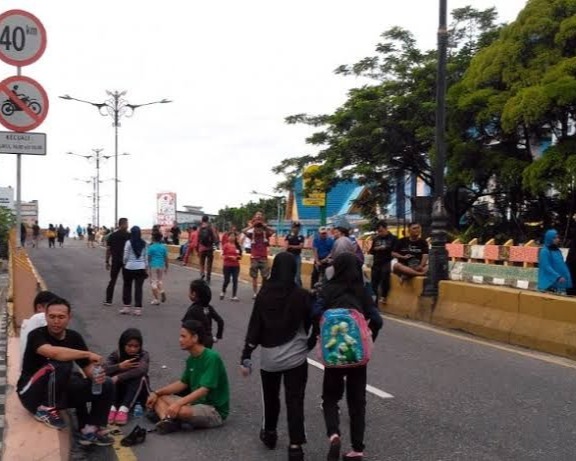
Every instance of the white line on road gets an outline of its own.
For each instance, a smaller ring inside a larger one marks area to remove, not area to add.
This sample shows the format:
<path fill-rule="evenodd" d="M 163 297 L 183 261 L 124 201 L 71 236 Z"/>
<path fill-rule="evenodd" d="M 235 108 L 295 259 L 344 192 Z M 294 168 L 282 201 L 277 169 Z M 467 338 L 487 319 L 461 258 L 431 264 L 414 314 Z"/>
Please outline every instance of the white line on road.
<path fill-rule="evenodd" d="M 392 395 L 381 390 L 370 385 L 366 385 L 366 391 L 374 395 L 383 399 L 389 399 L 394 398 L 393 395 Z M 324 366 L 320 363 L 312 359 L 308 358 L 307 360 L 309 364 L 321 370 L 324 370 Z"/>

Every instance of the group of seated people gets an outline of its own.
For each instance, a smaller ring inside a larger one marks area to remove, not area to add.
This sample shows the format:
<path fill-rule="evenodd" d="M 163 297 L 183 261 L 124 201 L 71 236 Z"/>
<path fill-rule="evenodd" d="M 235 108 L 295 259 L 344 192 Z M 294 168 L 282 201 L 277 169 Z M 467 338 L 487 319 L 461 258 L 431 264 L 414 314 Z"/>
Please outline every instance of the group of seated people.
<path fill-rule="evenodd" d="M 150 356 L 143 347 L 143 336 L 137 328 L 129 328 L 121 334 L 117 348 L 105 359 L 100 355 L 89 350 L 82 336 L 68 327 L 73 312 L 68 301 L 48 291 L 39 292 L 34 301 L 35 315 L 23 322 L 20 335 L 21 357 L 21 373 L 16 390 L 22 405 L 39 421 L 54 429 L 64 429 L 67 425 L 60 411 L 75 408 L 79 428 L 78 440 L 81 445 L 109 446 L 115 443 L 107 428 L 108 424 L 122 425 L 127 423 L 130 410 L 138 403 L 148 408 L 148 417 L 156 422 L 157 433 L 164 434 L 180 429 L 183 422 L 195 427 L 216 427 L 222 425 L 229 413 L 229 390 L 227 373 L 220 355 L 210 348 L 214 340 L 222 336 L 223 323 L 218 325 L 218 336 L 213 339 L 210 331 L 212 318 L 218 315 L 209 311 L 205 313 L 198 294 L 198 283 L 192 282 L 190 296 L 193 302 L 185 316 L 179 332 L 179 347 L 189 353 L 181 379 L 152 392 L 148 375 Z"/>

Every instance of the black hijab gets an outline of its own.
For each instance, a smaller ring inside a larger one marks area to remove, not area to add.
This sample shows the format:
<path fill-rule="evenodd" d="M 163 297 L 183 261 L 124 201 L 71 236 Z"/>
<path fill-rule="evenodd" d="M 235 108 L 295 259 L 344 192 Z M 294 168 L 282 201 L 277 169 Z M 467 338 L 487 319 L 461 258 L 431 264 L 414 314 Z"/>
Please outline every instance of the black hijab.
<path fill-rule="evenodd" d="M 136 257 L 139 259 L 146 244 L 144 240 L 141 237 L 141 229 L 137 226 L 133 226 L 130 231 L 130 241 L 132 249 Z"/>
<path fill-rule="evenodd" d="M 296 285 L 295 280 L 297 266 L 295 257 L 291 254 L 286 252 L 281 252 L 274 259 L 270 277 L 261 288 L 254 305 L 254 314 L 258 317 L 260 333 L 254 333 L 260 337 L 261 344 L 266 347 L 273 347 L 284 344 L 293 339 L 301 326 L 307 331 L 310 325 L 308 321 L 310 305 L 307 299 L 307 292 Z"/>
<path fill-rule="evenodd" d="M 368 297 L 364 287 L 364 281 L 362 271 L 362 264 L 353 253 L 342 253 L 335 258 L 333 263 L 334 271 L 334 275 L 326 284 L 322 292 L 326 308 L 348 308 L 353 307 L 363 311 L 367 301 L 366 297 Z"/>
<path fill-rule="evenodd" d="M 118 352 L 120 361 L 123 361 L 131 358 L 125 351 L 125 345 L 131 340 L 136 339 L 140 344 L 140 352 L 142 351 L 143 343 L 143 339 L 142 334 L 139 329 L 133 328 L 128 328 L 122 333 L 120 337 L 118 346 L 119 348 Z"/>

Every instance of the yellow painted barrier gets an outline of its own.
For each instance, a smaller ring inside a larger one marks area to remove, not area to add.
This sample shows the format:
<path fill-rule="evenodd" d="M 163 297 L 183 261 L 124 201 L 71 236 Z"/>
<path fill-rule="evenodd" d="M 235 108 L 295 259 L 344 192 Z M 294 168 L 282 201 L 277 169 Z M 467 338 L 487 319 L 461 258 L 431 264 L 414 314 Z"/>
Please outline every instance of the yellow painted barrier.
<path fill-rule="evenodd" d="M 478 285 L 462 282 L 441 281 L 440 285 L 439 297 L 433 312 L 431 322 L 435 325 L 447 328 L 461 330 L 482 337 L 508 343 L 510 342 L 510 334 L 518 319 L 521 290 L 501 287 Z"/>
<path fill-rule="evenodd" d="M 423 291 L 425 278 L 423 277 L 417 277 L 407 280 L 402 283 L 399 277 L 393 274 L 390 281 L 390 291 L 387 299 L 387 303 L 379 306 L 382 311 L 394 315 L 415 320 L 428 320 L 429 314 L 425 308 L 420 302 L 420 298 Z"/>

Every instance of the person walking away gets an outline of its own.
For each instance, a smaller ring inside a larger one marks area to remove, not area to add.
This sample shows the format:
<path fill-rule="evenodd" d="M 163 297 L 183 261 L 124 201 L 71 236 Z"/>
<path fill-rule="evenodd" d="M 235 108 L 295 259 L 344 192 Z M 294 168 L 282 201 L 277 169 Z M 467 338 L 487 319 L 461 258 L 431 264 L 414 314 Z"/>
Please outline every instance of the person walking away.
<path fill-rule="evenodd" d="M 21 363 L 23 360 L 24 354 L 26 347 L 29 333 L 37 328 L 46 326 L 47 323 L 46 318 L 46 307 L 52 300 L 59 297 L 55 294 L 46 290 L 38 293 L 33 301 L 34 311 L 34 315 L 27 319 L 24 319 L 21 325 L 20 334 L 20 345 Z"/>
<path fill-rule="evenodd" d="M 91 248 L 95 248 L 95 230 L 92 224 L 88 224 L 87 229 L 86 227 L 87 242 L 87 246 Z"/>
<path fill-rule="evenodd" d="M 40 228 L 38 224 L 38 221 L 35 221 L 34 225 L 32 227 L 32 234 L 33 240 L 32 244 L 33 248 L 37 248 L 39 244 L 40 236 Z"/>
<path fill-rule="evenodd" d="M 336 461 L 340 460 L 341 438 L 338 404 L 346 387 L 346 393 L 350 423 L 352 450 L 342 457 L 344 461 L 363 461 L 366 403 L 367 364 L 359 365 L 340 368 L 325 366 L 323 382 L 323 411 L 329 440 L 328 461 Z M 367 321 L 372 334 L 372 340 L 375 340 L 382 325 L 382 321 L 377 312 L 372 298 L 365 288 L 360 263 L 354 253 L 342 253 L 336 257 L 333 263 L 334 275 L 322 288 L 313 316 L 314 335 L 320 333 L 320 321 L 329 310 L 345 308 L 358 311 Z M 353 361 L 355 348 L 359 341 L 350 336 L 347 326 L 340 323 L 337 328 L 332 327 L 331 331 L 332 337 L 328 343 L 324 344 L 324 334 L 321 338 L 322 349 L 332 350 L 338 359 L 342 358 L 346 361 Z"/>
<path fill-rule="evenodd" d="M 224 320 L 210 304 L 212 297 L 211 289 L 204 280 L 199 279 L 191 282 L 189 290 L 189 298 L 192 302 L 185 314 L 182 321 L 194 320 L 199 321 L 203 325 L 206 336 L 201 343 L 206 347 L 211 349 L 214 344 L 223 338 L 224 324 Z M 216 335 L 213 335 L 212 322 L 214 321 L 217 325 L 217 330 Z"/>
<path fill-rule="evenodd" d="M 300 233 L 300 222 L 292 222 L 291 232 L 285 237 L 286 251 L 293 255 L 296 262 L 296 283 L 300 286 L 302 286 L 301 273 L 301 255 L 304 245 L 305 239 Z"/>
<path fill-rule="evenodd" d="M 132 314 L 136 316 L 142 315 L 143 284 L 148 275 L 147 270 L 148 265 L 146 243 L 141 236 L 141 229 L 137 226 L 133 226 L 130 231 L 130 239 L 125 243 L 123 259 L 124 266 L 123 269 L 123 301 L 124 307 L 120 310 L 120 314 Z M 134 309 L 131 311 L 132 295 L 132 285 L 134 282 Z"/>
<path fill-rule="evenodd" d="M 76 233 L 78 237 L 79 240 L 83 240 L 83 227 L 82 229 L 81 225 L 78 225 L 76 229 Z"/>
<path fill-rule="evenodd" d="M 20 225 L 20 244 L 22 248 L 25 248 L 26 244 L 27 236 L 27 230 L 26 225 L 22 222 Z"/>
<path fill-rule="evenodd" d="M 567 289 L 572 288 L 572 280 L 569 268 L 564 261 L 562 253 L 559 247 L 560 239 L 558 232 L 554 229 L 550 229 L 545 233 L 544 240 L 544 246 L 539 250 L 538 265 L 538 282 L 537 287 L 539 291 L 550 292 L 561 294 L 565 294 Z"/>
<path fill-rule="evenodd" d="M 179 344 L 181 349 L 189 353 L 181 379 L 150 393 L 147 403 L 147 407 L 153 410 L 160 419 L 156 426 L 157 432 L 162 435 L 180 430 L 182 423 L 187 423 L 196 428 L 215 428 L 223 425 L 229 414 L 230 395 L 228 378 L 224 362 L 217 351 L 207 348 L 203 343 L 206 333 L 202 324 L 193 320 L 183 323 L 180 332 Z M 182 393 L 186 393 L 184 397 L 180 397 Z"/>
<path fill-rule="evenodd" d="M 188 238 L 188 245 L 185 252 L 183 259 L 183 265 L 186 266 L 190 262 L 191 262 L 190 258 L 194 256 L 194 253 L 197 253 L 198 249 L 198 226 L 193 226 L 189 231 Z"/>
<path fill-rule="evenodd" d="M 60 224 L 57 229 L 57 240 L 60 248 L 62 248 L 64 245 L 64 240 L 66 235 L 66 231 L 62 224 Z"/>
<path fill-rule="evenodd" d="M 49 227 L 46 234 L 48 239 L 49 247 L 50 248 L 55 248 L 55 244 L 57 235 L 56 230 L 53 224 L 49 224 Z"/>
<path fill-rule="evenodd" d="M 392 251 L 396 244 L 397 238 L 388 231 L 386 222 L 380 221 L 377 225 L 377 234 L 372 240 L 370 249 L 368 253 L 374 256 L 371 271 L 371 283 L 372 289 L 375 295 L 375 302 L 378 307 L 379 293 L 382 295 L 382 302 L 386 305 L 387 297 L 389 292 L 390 286 Z"/>
<path fill-rule="evenodd" d="M 223 274 L 224 278 L 220 300 L 224 299 L 230 280 L 232 280 L 232 295 L 230 299 L 232 301 L 240 301 L 237 296 L 238 284 L 238 280 L 240 269 L 240 261 L 242 258 L 241 247 L 239 246 L 235 232 L 231 232 L 227 234 L 229 240 L 222 246 L 223 266 Z"/>
<path fill-rule="evenodd" d="M 107 420 L 113 397 L 113 385 L 97 368 L 103 361 L 101 356 L 89 351 L 84 340 L 80 334 L 68 328 L 71 317 L 71 307 L 69 302 L 61 298 L 55 298 L 46 305 L 46 315 L 47 325 L 36 329 L 30 332 L 24 355 L 21 374 L 17 384 L 17 394 L 23 406 L 39 421 L 54 429 L 63 429 L 67 426 L 59 411 L 66 408 L 76 408 L 80 430 L 79 443 L 85 446 L 93 445 L 102 446 L 113 445 L 114 439 L 106 432 Z M 93 383 L 102 385 L 101 394 L 93 394 L 92 389 Z M 85 377 L 73 372 L 74 366 L 73 362 L 82 369 Z M 91 403 L 89 412 L 87 406 L 87 402 Z"/>
<path fill-rule="evenodd" d="M 135 328 L 128 328 L 121 334 L 118 344 L 118 349 L 110 354 L 105 363 L 106 375 L 110 377 L 115 389 L 114 401 L 109 413 L 108 420 L 109 424 L 125 425 L 128 421 L 129 412 L 137 402 L 144 407 L 148 398 L 150 388 L 148 375 L 150 358 L 149 353 L 143 349 L 143 339 L 141 331 Z"/>
<path fill-rule="evenodd" d="M 198 250 L 200 261 L 200 271 L 201 279 L 205 280 L 209 284 L 211 280 L 211 276 L 214 254 L 214 245 L 218 242 L 219 238 L 216 232 L 209 221 L 209 216 L 203 215 L 201 225 L 198 231 Z"/>
<path fill-rule="evenodd" d="M 120 218 L 118 222 L 118 229 L 111 234 L 107 239 L 106 243 L 105 266 L 106 270 L 110 272 L 110 280 L 106 289 L 106 297 L 104 302 L 104 306 L 111 306 L 113 301 L 113 296 L 116 283 L 118 276 L 121 272 L 124 265 L 123 261 L 125 244 L 130 239 L 130 234 L 128 231 L 128 222 L 127 218 Z"/>
<path fill-rule="evenodd" d="M 172 240 L 172 244 L 175 245 L 179 246 L 180 242 L 179 239 L 181 234 L 181 230 L 178 225 L 176 221 L 175 220 L 172 227 L 170 230 Z"/>
<path fill-rule="evenodd" d="M 334 239 L 328 235 L 328 231 L 326 227 L 320 227 L 318 230 L 318 235 L 314 237 L 313 243 L 314 265 L 311 280 L 311 289 L 314 289 L 319 281 L 321 276 L 323 277 L 326 269 L 329 265 L 329 259 L 334 243 Z"/>
<path fill-rule="evenodd" d="M 252 352 L 260 345 L 260 373 L 263 398 L 263 425 L 260 432 L 260 440 L 270 449 L 275 449 L 277 441 L 277 427 L 280 410 L 280 387 L 283 379 L 284 383 L 289 436 L 288 459 L 292 461 L 300 461 L 304 459 L 302 445 L 306 443 L 304 409 L 304 399 L 308 372 L 307 355 L 313 345 L 308 338 L 311 326 L 312 302 L 308 292 L 296 284 L 296 259 L 291 253 L 279 253 L 274 259 L 270 277 L 263 285 L 255 300 L 247 331 L 245 344 L 241 358 L 241 370 L 244 377 L 250 373 Z"/>
<path fill-rule="evenodd" d="M 422 229 L 420 224 L 416 223 L 410 223 L 409 228 L 409 236 L 397 240 L 396 244 L 392 251 L 391 271 L 400 276 L 402 281 L 417 276 L 422 276 L 426 275 L 428 271 L 429 245 L 421 236 Z"/>
<path fill-rule="evenodd" d="M 262 284 L 268 278 L 269 272 L 268 254 L 269 238 L 273 235 L 274 231 L 270 228 L 261 220 L 257 220 L 252 228 L 244 230 L 245 236 L 251 240 L 250 262 L 250 277 L 252 278 L 253 296 L 255 300 L 258 292 L 258 274 L 260 273 L 262 280 Z"/>
<path fill-rule="evenodd" d="M 147 250 L 148 260 L 148 264 L 150 272 L 151 288 L 153 298 L 151 302 L 152 305 L 158 305 L 162 302 L 166 302 L 166 295 L 164 290 L 163 279 L 168 270 L 168 253 L 166 245 L 163 243 L 160 235 L 156 234 L 152 236 L 153 241 Z"/>

